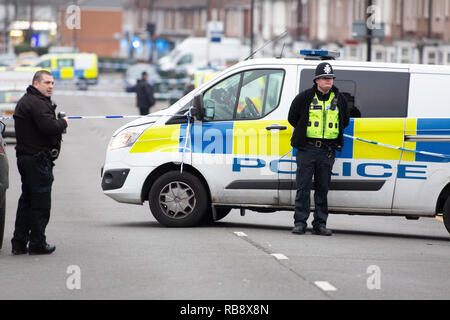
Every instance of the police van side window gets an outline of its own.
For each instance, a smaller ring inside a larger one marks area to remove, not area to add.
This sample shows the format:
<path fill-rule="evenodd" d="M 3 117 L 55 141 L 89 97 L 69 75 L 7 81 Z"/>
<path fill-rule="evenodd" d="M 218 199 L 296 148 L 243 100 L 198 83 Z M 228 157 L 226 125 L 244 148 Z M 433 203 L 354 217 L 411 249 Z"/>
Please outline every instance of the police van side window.
<path fill-rule="evenodd" d="M 410 77 L 409 73 L 399 72 L 339 70 L 335 70 L 336 78 L 334 83 L 347 100 L 350 117 L 374 118 L 389 117 L 406 117 L 407 113 L 409 88 L 409 81 Z M 301 73 L 300 90 L 302 91 L 309 88 L 313 85 L 312 81 L 314 73 L 314 69 L 304 69 Z"/>
<path fill-rule="evenodd" d="M 58 68 L 71 67 L 75 66 L 74 65 L 74 60 L 72 59 L 58 59 L 57 62 Z"/>
<path fill-rule="evenodd" d="M 258 119 L 263 117 L 275 109 L 279 104 L 284 76 L 284 70 L 260 70 L 259 69 L 239 73 L 222 81 L 206 91 L 203 96 L 203 102 L 206 114 L 205 121 L 226 120 L 245 120 Z"/>
<path fill-rule="evenodd" d="M 284 74 L 284 71 L 280 70 L 253 70 L 244 73 L 236 114 L 236 119 L 244 119 L 248 120 L 261 118 L 269 113 L 277 107 L 279 102 Z"/>
<path fill-rule="evenodd" d="M 239 73 L 224 80 L 214 86 L 204 93 L 203 98 L 203 105 L 206 111 L 206 115 L 205 120 L 209 121 L 220 120 L 232 120 L 234 115 L 234 111 L 236 103 L 237 94 L 241 78 L 241 74 Z"/>
<path fill-rule="evenodd" d="M 44 68 L 50 68 L 51 66 L 51 61 L 49 60 L 43 60 L 45 61 L 41 61 L 37 66 L 37 67 Z"/>

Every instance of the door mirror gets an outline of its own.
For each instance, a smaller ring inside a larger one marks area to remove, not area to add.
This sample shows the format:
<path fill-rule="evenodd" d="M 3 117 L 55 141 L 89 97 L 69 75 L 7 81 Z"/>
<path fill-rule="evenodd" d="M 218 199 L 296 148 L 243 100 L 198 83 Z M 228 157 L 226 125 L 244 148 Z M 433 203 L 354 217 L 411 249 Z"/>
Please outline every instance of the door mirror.
<path fill-rule="evenodd" d="M 194 96 L 193 103 L 193 107 L 192 114 L 196 119 L 201 120 L 204 118 L 205 113 L 203 105 L 203 96 L 202 94 L 198 94 Z"/>
<path fill-rule="evenodd" d="M 2 135 L 4 134 L 6 126 L 3 122 L 0 121 L 0 131 Z"/>

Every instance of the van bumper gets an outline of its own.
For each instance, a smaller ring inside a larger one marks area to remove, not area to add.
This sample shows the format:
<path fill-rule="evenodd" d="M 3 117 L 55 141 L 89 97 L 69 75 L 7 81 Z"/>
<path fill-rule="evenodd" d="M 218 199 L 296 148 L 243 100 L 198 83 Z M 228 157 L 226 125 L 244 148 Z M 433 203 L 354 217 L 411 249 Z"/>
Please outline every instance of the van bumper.
<path fill-rule="evenodd" d="M 112 168 L 105 167 L 103 170 L 101 187 L 105 195 L 106 195 L 120 203 L 142 204 L 141 193 L 147 178 L 154 168 L 152 167 Z"/>

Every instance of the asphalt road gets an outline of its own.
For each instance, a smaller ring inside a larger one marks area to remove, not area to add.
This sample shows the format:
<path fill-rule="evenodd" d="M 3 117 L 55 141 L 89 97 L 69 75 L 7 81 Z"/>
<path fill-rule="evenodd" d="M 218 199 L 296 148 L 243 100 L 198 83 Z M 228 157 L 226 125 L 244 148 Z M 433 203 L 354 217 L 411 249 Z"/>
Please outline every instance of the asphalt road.
<path fill-rule="evenodd" d="M 399 217 L 370 217 L 339 215 L 330 215 L 328 226 L 335 232 L 332 237 L 313 236 L 310 232 L 302 236 L 291 234 L 293 212 L 278 212 L 274 214 L 264 214 L 248 211 L 246 217 L 241 217 L 239 211 L 234 210 L 224 219 L 209 227 L 178 229 L 165 228 L 158 224 L 151 214 L 147 202 L 142 206 L 120 204 L 105 196 L 101 189 L 100 171 L 109 139 L 114 130 L 130 120 L 113 119 L 109 120 L 72 120 L 64 139 L 62 153 L 54 169 L 55 180 L 52 196 L 52 214 L 47 230 L 47 241 L 56 245 L 56 251 L 50 256 L 12 256 L 10 242 L 20 190 L 20 179 L 15 162 L 14 145 L 8 145 L 7 150 L 10 160 L 10 188 L 7 193 L 7 208 L 4 246 L 0 253 L 0 299 L 220 299 L 281 300 L 304 299 L 424 299 L 437 300 L 450 298 L 450 278 L 446 276 L 450 265 L 450 237 L 440 220 L 428 218 L 412 221 Z M 76 96 L 67 93 L 63 95 L 54 94 L 59 110 L 71 115 L 90 115 L 137 114 L 134 97 Z"/>

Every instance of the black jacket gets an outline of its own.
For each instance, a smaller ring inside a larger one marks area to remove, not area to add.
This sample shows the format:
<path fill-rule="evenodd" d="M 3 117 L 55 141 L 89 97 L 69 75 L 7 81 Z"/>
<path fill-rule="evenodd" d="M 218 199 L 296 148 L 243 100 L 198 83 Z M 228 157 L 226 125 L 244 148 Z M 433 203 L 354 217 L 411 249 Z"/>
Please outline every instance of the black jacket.
<path fill-rule="evenodd" d="M 142 109 L 144 109 L 149 108 L 155 104 L 155 101 L 152 87 L 147 81 L 143 80 L 138 80 L 136 87 L 137 102 L 137 106 Z"/>
<path fill-rule="evenodd" d="M 43 151 L 50 151 L 54 149 L 60 150 L 63 131 L 66 129 L 67 125 L 66 121 L 62 119 L 56 119 L 55 111 L 56 107 L 52 102 L 50 98 L 46 97 L 39 92 L 35 87 L 30 85 L 27 89 L 26 93 L 17 103 L 14 114 L 16 139 L 17 140 L 16 151 L 16 155 L 33 155 Z"/>
<path fill-rule="evenodd" d="M 289 113 L 288 118 L 289 123 L 295 128 L 291 140 L 291 145 L 296 148 L 299 149 L 306 145 L 306 138 L 307 124 L 309 120 L 309 107 L 317 91 L 318 95 L 318 99 L 323 101 L 328 100 L 330 94 L 324 95 L 319 91 L 318 92 L 316 84 L 313 87 L 298 94 L 292 102 Z M 347 102 L 344 97 L 334 85 L 332 90 L 338 100 L 337 104 L 339 109 L 339 137 L 331 142 L 335 147 L 335 149 L 340 150 L 343 146 L 344 141 L 343 138 L 343 133 L 344 129 L 349 123 L 349 118 L 347 108 Z"/>

